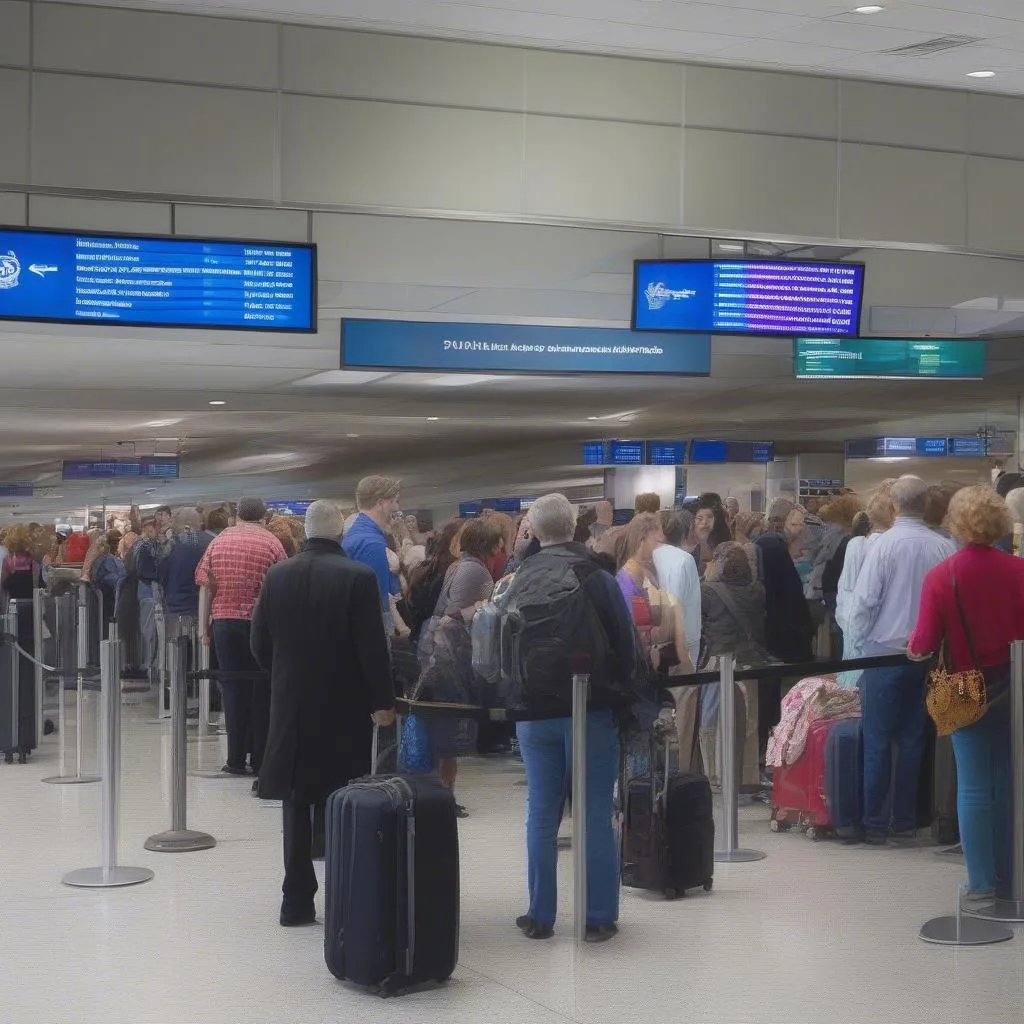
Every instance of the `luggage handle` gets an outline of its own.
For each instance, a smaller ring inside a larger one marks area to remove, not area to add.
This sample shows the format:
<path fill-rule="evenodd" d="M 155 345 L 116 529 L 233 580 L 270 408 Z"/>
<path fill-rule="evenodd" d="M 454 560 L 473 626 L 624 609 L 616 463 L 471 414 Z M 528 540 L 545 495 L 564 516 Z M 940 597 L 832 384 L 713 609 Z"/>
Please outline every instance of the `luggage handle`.
<path fill-rule="evenodd" d="M 380 740 L 380 725 L 374 721 L 371 748 L 371 765 L 370 776 L 376 776 L 378 772 L 379 746 Z"/>

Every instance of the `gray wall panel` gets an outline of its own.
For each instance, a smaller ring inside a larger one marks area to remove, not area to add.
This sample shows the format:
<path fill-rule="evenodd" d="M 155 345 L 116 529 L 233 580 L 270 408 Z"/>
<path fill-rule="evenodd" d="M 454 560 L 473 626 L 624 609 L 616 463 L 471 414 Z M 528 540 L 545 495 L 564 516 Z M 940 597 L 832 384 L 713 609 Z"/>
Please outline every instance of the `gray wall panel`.
<path fill-rule="evenodd" d="M 769 72 L 707 67 L 686 67 L 684 83 L 686 125 L 763 133 L 791 134 L 817 138 L 836 138 L 838 126 L 838 85 L 835 80 Z"/>
<path fill-rule="evenodd" d="M 0 69 L 0 182 L 24 183 L 28 179 L 29 72 Z"/>
<path fill-rule="evenodd" d="M 292 96 L 284 97 L 283 138 L 283 195 L 287 201 L 361 204 L 433 209 L 515 211 L 521 206 L 522 115 Z"/>
<path fill-rule="evenodd" d="M 682 69 L 680 65 L 598 56 L 579 55 L 547 51 L 526 51 L 526 107 L 530 112 L 589 118 L 605 118 L 656 124 L 680 125 L 682 117 Z"/>
<path fill-rule="evenodd" d="M 28 66 L 30 59 L 30 27 L 29 4 L 20 0 L 0 0 L 0 64 L 22 67 Z"/>
<path fill-rule="evenodd" d="M 236 207 L 204 206 L 177 204 L 174 211 L 175 234 L 289 242 L 304 242 L 308 240 L 308 215 L 305 211 Z"/>
<path fill-rule="evenodd" d="M 978 157 L 971 157 L 968 168 L 968 246 L 986 250 L 1018 252 L 1024 247 L 1024 164 L 1016 161 Z"/>
<path fill-rule="evenodd" d="M 523 99 L 523 52 L 514 49 L 459 42 L 363 34 L 287 25 L 283 31 L 282 87 L 288 91 L 353 98 L 365 98 L 428 104 L 519 110 Z"/>
<path fill-rule="evenodd" d="M 840 236 L 850 239 L 879 239 L 954 245 L 966 244 L 966 156 L 854 144 L 843 144 L 841 158 L 840 207 Z"/>
<path fill-rule="evenodd" d="M 171 234 L 171 204 L 91 199 L 53 195 L 37 194 L 30 197 L 29 208 L 30 226 L 145 234 Z"/>
<path fill-rule="evenodd" d="M 836 203 L 835 142 L 688 129 L 685 143 L 683 221 L 689 226 L 828 237 L 834 236 Z"/>
<path fill-rule="evenodd" d="M 11 192 L 0 192 L 0 224 L 23 226 L 26 222 L 26 194 Z"/>
<path fill-rule="evenodd" d="M 276 96 L 269 94 L 222 89 L 43 74 L 36 76 L 33 115 L 33 182 L 56 186 L 148 193 L 274 199 Z"/>
<path fill-rule="evenodd" d="M 528 212 L 609 221 L 675 223 L 679 220 L 681 135 L 679 129 L 617 123 L 530 116 L 527 121 L 526 169 L 526 208 Z"/>
<path fill-rule="evenodd" d="M 34 19 L 35 67 L 50 70 L 76 71 L 132 77 L 274 89 L 278 83 L 278 27 L 260 21 L 235 21 L 80 5 L 36 4 Z"/>
<path fill-rule="evenodd" d="M 969 150 L 973 153 L 1024 159 L 1024 98 L 1002 96 L 972 95 L 969 99 Z"/>
<path fill-rule="evenodd" d="M 842 135 L 844 140 L 886 144 L 905 147 L 918 147 L 963 151 L 967 142 L 967 94 L 950 91 L 910 87 L 871 82 L 842 81 L 840 85 Z"/>

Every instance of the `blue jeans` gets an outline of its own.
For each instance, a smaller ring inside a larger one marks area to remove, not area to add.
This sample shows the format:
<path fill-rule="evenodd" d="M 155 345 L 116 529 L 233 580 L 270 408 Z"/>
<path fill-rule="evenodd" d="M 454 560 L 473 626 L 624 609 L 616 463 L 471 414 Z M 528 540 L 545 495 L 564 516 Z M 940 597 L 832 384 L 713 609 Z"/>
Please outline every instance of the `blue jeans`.
<path fill-rule="evenodd" d="M 896 667 L 865 669 L 860 681 L 864 753 L 864 828 L 872 832 L 887 832 L 891 826 L 894 832 L 913 831 L 916 827 L 920 767 L 926 738 L 925 692 L 927 667 L 924 663 L 910 663 Z M 893 743 L 899 748 L 893 773 Z"/>
<path fill-rule="evenodd" d="M 518 723 L 517 734 L 527 777 L 528 797 L 527 827 L 529 916 L 543 928 L 554 924 L 557 910 L 557 835 L 563 806 L 571 788 L 572 738 L 571 718 Z M 611 711 L 593 711 L 587 717 L 587 925 L 605 925 L 617 922 L 619 911 L 619 870 L 618 847 L 613 822 L 614 788 L 619 768 L 619 734 Z"/>
<path fill-rule="evenodd" d="M 1011 759 L 1009 700 L 1003 697 L 977 723 L 951 734 L 957 769 L 957 805 L 961 838 L 968 870 L 970 890 L 974 892 L 989 892 L 1009 881 L 1010 871 L 1012 806 L 1010 781 Z"/>

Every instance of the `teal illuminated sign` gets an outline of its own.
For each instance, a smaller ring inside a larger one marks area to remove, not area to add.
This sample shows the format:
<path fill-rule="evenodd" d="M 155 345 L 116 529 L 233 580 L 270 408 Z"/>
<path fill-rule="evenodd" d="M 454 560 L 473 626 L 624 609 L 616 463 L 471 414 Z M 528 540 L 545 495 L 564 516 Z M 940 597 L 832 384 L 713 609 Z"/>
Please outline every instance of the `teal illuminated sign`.
<path fill-rule="evenodd" d="M 795 377 L 807 379 L 878 378 L 903 379 L 983 379 L 985 368 L 985 350 L 983 342 L 970 340 L 924 339 L 825 339 L 795 338 L 794 343 Z"/>

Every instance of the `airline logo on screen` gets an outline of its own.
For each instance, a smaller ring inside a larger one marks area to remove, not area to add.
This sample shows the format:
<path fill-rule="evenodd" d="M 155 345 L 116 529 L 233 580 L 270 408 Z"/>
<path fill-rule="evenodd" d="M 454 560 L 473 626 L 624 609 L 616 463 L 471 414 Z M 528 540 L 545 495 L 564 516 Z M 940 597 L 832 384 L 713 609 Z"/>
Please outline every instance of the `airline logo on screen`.
<path fill-rule="evenodd" d="M 12 289 L 18 286 L 22 268 L 20 261 L 14 251 L 10 250 L 5 254 L 0 254 L 0 290 Z"/>
<path fill-rule="evenodd" d="M 685 300 L 696 296 L 696 289 L 683 289 L 675 290 L 667 288 L 663 282 L 651 282 L 644 291 L 649 310 L 654 311 L 662 309 L 669 300 Z"/>

